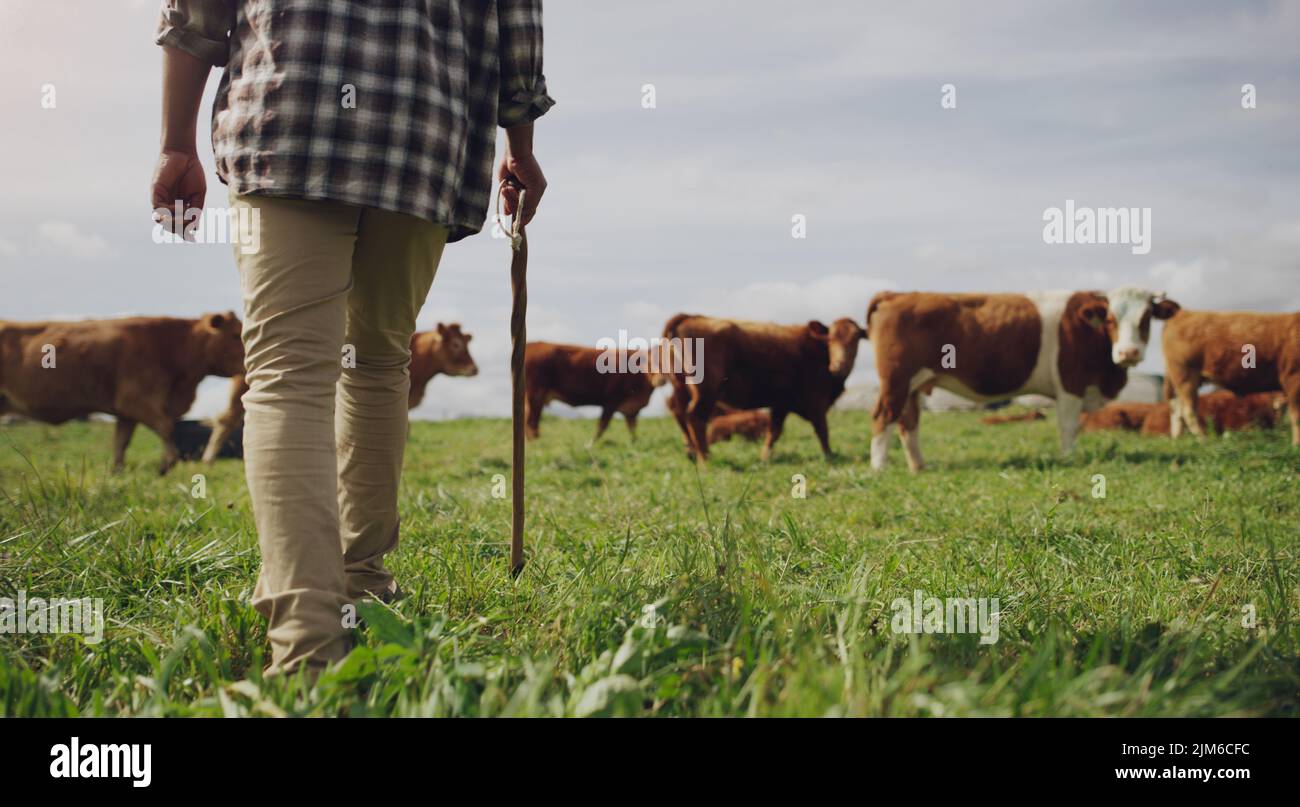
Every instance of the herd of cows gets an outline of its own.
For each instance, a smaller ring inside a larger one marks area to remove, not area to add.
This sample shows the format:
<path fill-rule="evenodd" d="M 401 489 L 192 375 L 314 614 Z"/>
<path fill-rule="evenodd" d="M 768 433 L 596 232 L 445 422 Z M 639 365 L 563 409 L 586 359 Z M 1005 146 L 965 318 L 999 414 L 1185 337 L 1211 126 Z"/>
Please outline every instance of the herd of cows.
<path fill-rule="evenodd" d="M 1209 421 L 1216 432 L 1276 424 L 1288 409 L 1293 445 L 1300 446 L 1300 315 L 1182 310 L 1173 300 L 1135 286 L 1110 291 L 978 294 L 880 292 L 867 304 L 865 319 L 785 325 L 681 314 L 668 320 L 651 362 L 619 362 L 633 371 L 609 372 L 601 349 L 531 341 L 525 351 L 526 434 L 537 438 L 542 410 L 550 401 L 601 408 L 595 440 L 620 412 L 634 436 L 637 416 L 659 386 L 670 386 L 668 408 L 680 426 L 688 455 L 704 463 L 712 444 L 737 434 L 762 441 L 766 460 L 791 413 L 810 422 L 826 456 L 831 453 L 826 413 L 841 395 L 863 339 L 873 345 L 881 389 L 872 420 L 871 466 L 882 469 L 896 428 L 911 471 L 924 467 L 918 436 L 923 397 L 939 387 L 976 402 L 996 402 L 1031 393 L 1054 398 L 1061 451 L 1069 455 L 1080 432 L 1116 427 L 1177 438 L 1185 429 L 1202 436 Z M 214 460 L 224 448 L 238 450 L 245 384 L 240 320 L 231 312 L 192 319 L 147 317 L 75 322 L 0 322 L 0 412 L 56 424 L 95 413 L 114 415 L 113 466 L 121 469 L 135 426 L 142 423 L 161 437 L 165 449 L 160 468 L 164 474 L 183 456 Z M 443 325 L 412 336 L 410 407 L 419 405 L 435 375 L 472 376 L 479 372 L 459 324 Z M 1128 369 L 1143 361 L 1154 320 L 1162 320 L 1167 404 L 1108 403 L 1126 385 Z M 232 377 L 230 408 L 196 437 L 181 419 L 194 402 L 198 383 L 209 375 Z M 1208 395 L 1198 395 L 1205 381 L 1222 388 Z"/>

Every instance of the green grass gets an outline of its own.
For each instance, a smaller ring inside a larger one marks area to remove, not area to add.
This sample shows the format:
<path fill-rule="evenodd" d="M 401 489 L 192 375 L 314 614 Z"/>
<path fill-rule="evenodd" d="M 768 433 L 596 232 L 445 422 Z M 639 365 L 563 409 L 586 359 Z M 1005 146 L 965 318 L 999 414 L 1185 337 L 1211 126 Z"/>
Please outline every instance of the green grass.
<path fill-rule="evenodd" d="M 770 464 L 759 464 L 754 444 L 720 445 L 711 468 L 699 473 L 684 457 L 675 424 L 662 418 L 643 421 L 638 444 L 616 422 L 602 445 L 587 449 L 592 422 L 547 418 L 529 454 L 528 567 L 516 582 L 506 572 L 509 500 L 492 498 L 494 474 L 509 475 L 509 426 L 501 419 L 414 424 L 402 494 L 403 542 L 390 562 L 408 595 L 392 612 L 370 609 L 355 652 L 311 688 L 300 680 L 264 679 L 265 626 L 248 604 L 259 561 L 241 463 L 182 464 L 164 479 L 154 475 L 159 443 L 141 430 L 122 476 L 109 474 L 110 424 L 22 425 L 0 428 L 0 596 L 103 597 L 108 625 L 104 642 L 92 646 L 76 635 L 0 635 L 0 715 L 1295 715 L 1300 685 L 1297 571 L 1300 457 L 1282 431 L 1176 443 L 1126 434 L 1084 435 L 1075 458 L 1060 460 L 1051 421 L 984 428 L 973 414 L 927 414 L 922 437 L 931 467 L 919 477 L 907 473 L 897 444 L 887 472 L 873 475 L 865 460 L 870 422 L 863 413 L 832 416 L 836 461 L 822 461 L 809 426 L 793 419 Z M 999 641 L 983 646 L 973 634 L 908 635 L 891 632 L 892 601 L 918 589 L 932 596 L 998 597 L 1002 608 Z M 207 473 L 207 499 L 189 496 L 194 473 Z M 793 475 L 806 476 L 807 498 L 791 497 Z M 1093 498 L 1094 474 L 1105 475 L 1106 498 Z M 1242 625 L 1245 607 L 1254 606 L 1255 626 Z"/>

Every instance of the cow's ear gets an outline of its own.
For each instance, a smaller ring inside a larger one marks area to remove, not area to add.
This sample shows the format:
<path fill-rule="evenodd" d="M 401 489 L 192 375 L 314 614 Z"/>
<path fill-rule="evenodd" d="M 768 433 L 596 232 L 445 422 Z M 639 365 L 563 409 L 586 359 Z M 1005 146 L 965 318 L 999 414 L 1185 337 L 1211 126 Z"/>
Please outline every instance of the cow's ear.
<path fill-rule="evenodd" d="M 447 332 L 447 327 L 444 323 L 440 322 L 436 324 L 436 329 L 440 336 L 445 336 Z"/>
<path fill-rule="evenodd" d="M 462 334 L 462 338 L 465 343 L 468 343 L 472 338 L 472 334 Z"/>
<path fill-rule="evenodd" d="M 223 329 L 227 321 L 227 316 L 219 313 L 205 315 L 203 322 L 206 328 L 215 332 Z"/>
<path fill-rule="evenodd" d="M 1152 301 L 1153 315 L 1156 319 L 1166 320 L 1171 318 L 1181 310 L 1180 305 L 1174 301 L 1168 299 L 1161 294 Z"/>
<path fill-rule="evenodd" d="M 813 320 L 808 323 L 807 330 L 809 336 L 820 341 L 827 341 L 829 336 L 829 331 L 826 325 L 817 320 Z"/>
<path fill-rule="evenodd" d="M 1078 311 L 1079 319 L 1099 331 L 1105 331 L 1106 319 L 1109 313 L 1108 304 L 1104 298 L 1098 298 L 1089 300 L 1081 305 Z"/>

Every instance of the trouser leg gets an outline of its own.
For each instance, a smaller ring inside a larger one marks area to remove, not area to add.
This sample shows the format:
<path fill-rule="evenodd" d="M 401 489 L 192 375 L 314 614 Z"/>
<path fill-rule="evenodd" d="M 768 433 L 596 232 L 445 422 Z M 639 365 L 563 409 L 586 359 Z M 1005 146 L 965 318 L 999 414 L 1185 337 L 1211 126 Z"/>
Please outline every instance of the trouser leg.
<path fill-rule="evenodd" d="M 348 597 L 382 596 L 396 589 L 383 558 L 398 544 L 398 490 L 408 429 L 410 340 L 442 254 L 448 229 L 415 217 L 367 208 L 362 214 L 353 267 L 354 285 L 348 297 L 345 341 L 355 360 L 344 365 L 338 387 L 335 427 L 339 476 L 337 490 L 341 540 Z"/>

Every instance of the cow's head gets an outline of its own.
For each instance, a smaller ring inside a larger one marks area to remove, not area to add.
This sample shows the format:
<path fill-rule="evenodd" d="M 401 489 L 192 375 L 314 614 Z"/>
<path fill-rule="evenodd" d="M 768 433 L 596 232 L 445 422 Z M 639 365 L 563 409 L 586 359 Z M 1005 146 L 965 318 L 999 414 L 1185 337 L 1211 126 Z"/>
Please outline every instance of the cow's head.
<path fill-rule="evenodd" d="M 1168 319 L 1180 310 L 1179 305 L 1166 297 L 1136 286 L 1123 286 L 1108 292 L 1104 301 L 1098 300 L 1106 311 L 1100 314 L 1088 304 L 1081 311 L 1094 326 L 1104 327 L 1111 342 L 1113 363 L 1122 367 L 1132 367 L 1142 362 L 1150 335 L 1151 318 Z"/>
<path fill-rule="evenodd" d="M 206 314 L 199 318 L 194 327 L 195 344 L 198 354 L 195 358 L 210 374 L 228 377 L 244 374 L 244 349 L 242 341 L 242 323 L 233 312 L 229 312 Z"/>
<path fill-rule="evenodd" d="M 835 321 L 829 328 L 819 321 L 814 320 L 808 323 L 808 332 L 811 337 L 827 344 L 829 356 L 828 369 L 834 377 L 843 379 L 850 374 L 856 359 L 860 340 L 866 338 L 865 332 L 856 322 L 849 318 L 842 318 Z"/>
<path fill-rule="evenodd" d="M 467 348 L 472 335 L 462 333 L 459 323 L 446 324 L 438 323 L 439 344 L 436 349 L 443 359 L 444 373 L 454 376 L 475 376 L 479 371 Z"/>

